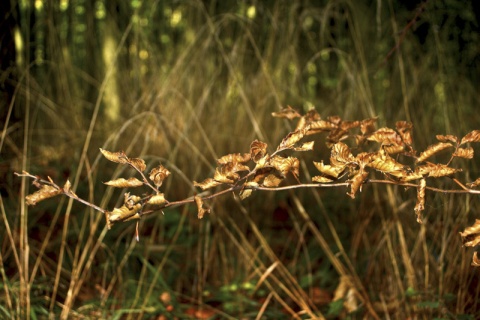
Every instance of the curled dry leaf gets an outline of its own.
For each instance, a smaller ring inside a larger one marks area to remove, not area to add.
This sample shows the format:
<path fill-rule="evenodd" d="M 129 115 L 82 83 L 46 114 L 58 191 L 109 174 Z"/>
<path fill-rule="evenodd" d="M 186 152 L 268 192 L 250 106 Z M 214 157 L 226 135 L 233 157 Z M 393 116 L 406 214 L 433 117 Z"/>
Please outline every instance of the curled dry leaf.
<path fill-rule="evenodd" d="M 473 188 L 478 186 L 479 184 L 480 186 L 480 178 L 478 178 L 473 182 L 465 184 L 470 188 Z"/>
<path fill-rule="evenodd" d="M 111 152 L 100 148 L 101 153 L 105 156 L 104 157 L 113 162 L 123 164 L 128 164 L 135 168 L 136 170 L 144 172 L 143 171 L 147 168 L 143 159 L 133 158 L 128 158 L 124 152 Z"/>
<path fill-rule="evenodd" d="M 277 150 L 286 149 L 292 148 L 295 144 L 303 138 L 307 132 L 309 127 L 307 126 L 306 128 L 292 132 L 289 133 L 282 141 L 278 147 Z"/>
<path fill-rule="evenodd" d="M 38 190 L 35 192 L 25 197 L 27 205 L 36 205 L 37 203 L 49 198 L 53 197 L 62 193 L 62 190 L 49 185 L 42 185 L 40 190 Z"/>
<path fill-rule="evenodd" d="M 250 148 L 250 152 L 251 158 L 255 163 L 257 163 L 266 156 L 267 152 L 266 150 L 267 146 L 267 144 L 258 140 L 254 140 L 251 144 Z"/>
<path fill-rule="evenodd" d="M 480 260 L 477 255 L 478 253 L 479 252 L 474 252 L 471 265 L 476 267 L 480 267 Z"/>
<path fill-rule="evenodd" d="M 401 145 L 402 143 L 402 138 L 396 131 L 392 129 L 387 127 L 384 127 L 379 129 L 370 135 L 366 140 L 373 141 L 386 145 Z"/>
<path fill-rule="evenodd" d="M 334 180 L 331 179 L 323 176 L 316 176 L 312 177 L 312 179 L 313 182 L 324 183 L 330 183 L 334 181 Z"/>
<path fill-rule="evenodd" d="M 425 198 L 426 180 L 425 179 L 421 179 L 418 187 L 417 188 L 417 200 L 416 205 L 414 209 L 417 219 L 417 222 L 421 224 L 422 223 L 423 223 L 421 214 L 424 210 Z"/>
<path fill-rule="evenodd" d="M 296 110 L 291 107 L 292 106 L 287 106 L 287 107 L 278 112 L 272 112 L 272 116 L 275 117 L 282 118 L 286 118 L 290 120 L 294 119 L 295 118 L 301 117 L 300 113 Z"/>
<path fill-rule="evenodd" d="M 412 138 L 412 133 L 413 125 L 411 122 L 405 121 L 397 121 L 396 124 L 396 128 L 401 137 L 403 141 L 406 145 L 410 145 L 413 143 Z"/>
<path fill-rule="evenodd" d="M 334 178 L 338 178 L 340 174 L 342 174 L 345 170 L 346 166 L 338 166 L 334 167 L 330 165 L 325 165 L 324 166 L 323 161 L 319 162 L 313 162 L 315 166 L 320 172 Z"/>
<path fill-rule="evenodd" d="M 381 172 L 390 174 L 395 176 L 400 177 L 407 175 L 406 167 L 402 164 L 396 161 L 387 154 L 383 154 L 379 152 L 374 156 L 372 161 L 365 166 L 371 167 Z"/>
<path fill-rule="evenodd" d="M 109 181 L 104 183 L 104 184 L 115 187 L 119 188 L 138 187 L 143 185 L 143 182 L 139 180 L 136 178 L 132 177 L 127 180 L 123 178 L 112 180 Z"/>
<path fill-rule="evenodd" d="M 473 130 L 462 138 L 460 144 L 461 145 L 462 145 L 469 142 L 480 142 L 480 130 Z"/>
<path fill-rule="evenodd" d="M 294 147 L 293 150 L 298 151 L 309 151 L 313 150 L 314 142 L 315 141 L 304 142 L 301 146 L 297 147 Z"/>
<path fill-rule="evenodd" d="M 252 194 L 253 190 L 251 189 L 244 189 L 240 191 L 239 194 L 240 199 L 243 200 L 250 196 Z"/>
<path fill-rule="evenodd" d="M 146 165 L 144 160 L 139 158 L 129 158 L 127 162 L 130 165 L 137 170 L 141 172 L 142 172 L 146 169 Z"/>
<path fill-rule="evenodd" d="M 124 205 L 129 209 L 131 209 L 142 200 L 141 199 L 139 196 L 134 195 L 130 195 L 130 193 L 125 193 L 124 196 Z"/>
<path fill-rule="evenodd" d="M 443 164 L 433 164 L 433 166 L 430 166 L 430 169 L 428 173 L 428 176 L 438 178 L 438 177 L 449 176 L 457 172 L 461 172 L 463 170 L 449 167 Z"/>
<path fill-rule="evenodd" d="M 235 154 L 230 154 L 223 156 L 217 160 L 217 164 L 238 163 L 243 163 L 248 162 L 251 158 L 249 153 L 239 154 L 241 153 L 233 153 Z"/>
<path fill-rule="evenodd" d="M 336 167 L 339 166 L 344 166 L 351 163 L 351 162 L 355 160 L 348 146 L 341 142 L 337 142 L 339 143 L 334 144 L 331 150 L 331 154 L 330 161 L 331 165 Z"/>
<path fill-rule="evenodd" d="M 321 132 L 327 131 L 331 131 L 337 128 L 339 126 L 329 121 L 318 119 L 320 120 L 313 121 L 307 124 L 309 129 L 307 133 L 309 135 Z"/>
<path fill-rule="evenodd" d="M 286 176 L 288 172 L 292 172 L 294 175 L 298 176 L 299 174 L 299 167 L 300 163 L 298 159 L 295 157 L 289 157 L 285 158 L 277 155 L 277 156 L 272 157 L 269 162 L 271 166 L 272 166 L 277 170 L 283 175 Z"/>
<path fill-rule="evenodd" d="M 199 183 L 199 182 L 194 181 L 194 186 L 199 187 L 203 190 L 206 190 L 217 186 L 222 184 L 221 182 L 215 181 L 215 180 L 211 178 L 208 178 L 203 181 Z"/>
<path fill-rule="evenodd" d="M 157 205 L 162 205 L 166 203 L 167 201 L 163 193 L 158 193 L 154 195 L 147 201 L 148 204 Z"/>
<path fill-rule="evenodd" d="M 355 128 L 361 125 L 361 122 L 359 121 L 341 121 L 339 125 L 339 127 L 343 130 L 347 131 L 351 129 Z"/>
<path fill-rule="evenodd" d="M 284 178 L 281 176 L 280 176 L 277 174 L 272 173 L 272 174 L 267 175 L 264 179 L 262 185 L 268 188 L 271 188 L 278 187 L 283 180 Z"/>
<path fill-rule="evenodd" d="M 353 200 L 355 197 L 355 195 L 357 191 L 361 191 L 362 190 L 362 186 L 366 180 L 369 174 L 368 172 L 361 170 L 354 175 L 352 179 L 346 181 L 350 184 L 351 188 L 351 192 L 346 194 L 348 194 Z"/>
<path fill-rule="evenodd" d="M 330 147 L 334 144 L 347 138 L 348 138 L 348 131 L 338 128 L 336 129 L 331 131 L 327 137 L 326 139 L 327 141 L 327 146 Z"/>
<path fill-rule="evenodd" d="M 154 168 L 150 171 L 149 177 L 151 181 L 153 181 L 157 188 L 158 188 L 162 185 L 164 180 L 171 174 L 170 171 L 160 164 L 158 167 Z"/>
<path fill-rule="evenodd" d="M 197 206 L 198 212 L 198 218 L 201 219 L 202 219 L 205 213 L 209 213 L 210 211 L 210 209 L 205 209 L 203 205 L 203 200 L 201 197 L 197 196 L 195 196 L 194 199 Z"/>
<path fill-rule="evenodd" d="M 126 155 L 123 151 L 119 152 L 111 152 L 100 148 L 100 150 L 104 157 L 110 161 L 117 163 L 126 164 L 127 162 L 128 157 Z"/>
<path fill-rule="evenodd" d="M 231 184 L 235 182 L 233 181 L 236 180 L 240 177 L 239 176 L 238 174 L 234 172 L 228 171 L 228 169 L 223 166 L 221 167 L 217 167 L 215 172 L 214 175 L 214 180 L 221 183 Z"/>
<path fill-rule="evenodd" d="M 452 147 L 452 144 L 447 142 L 441 142 L 433 145 L 431 145 L 424 151 L 420 154 L 416 161 L 418 162 L 422 162 L 424 161 L 435 154 L 445 149 Z"/>
<path fill-rule="evenodd" d="M 336 115 L 337 116 L 331 116 L 327 117 L 327 120 L 332 123 L 333 123 L 338 126 L 342 121 L 341 117 Z"/>
<path fill-rule="evenodd" d="M 63 188 L 63 192 L 66 194 L 68 194 L 76 198 L 78 198 L 78 197 L 71 189 L 71 184 L 69 180 L 67 178 L 67 180 L 64 185 Z"/>
<path fill-rule="evenodd" d="M 472 226 L 468 227 L 462 232 L 460 232 L 460 234 L 462 238 L 463 245 L 468 247 L 472 247 L 477 246 L 480 242 L 480 219 L 476 219 L 474 224 Z"/>
<path fill-rule="evenodd" d="M 436 135 L 436 139 L 440 141 L 441 142 L 449 142 L 449 141 L 454 143 L 457 144 L 459 143 L 459 141 L 458 137 L 451 135 Z"/>
<path fill-rule="evenodd" d="M 140 218 L 140 215 L 138 215 L 138 211 L 141 209 L 142 205 L 139 203 L 137 203 L 130 208 L 125 205 L 119 208 L 115 208 L 112 212 L 108 211 L 106 212 L 107 216 L 107 223 L 109 227 L 115 222 L 126 221 L 137 218 Z"/>
<path fill-rule="evenodd" d="M 404 145 L 397 145 L 393 144 L 391 145 L 383 145 L 382 148 L 389 154 L 396 154 L 404 151 L 405 148 Z"/>
<path fill-rule="evenodd" d="M 375 131 L 375 124 L 377 120 L 376 116 L 375 118 L 365 119 L 360 122 L 360 130 L 363 135 L 368 134 Z"/>
<path fill-rule="evenodd" d="M 465 158 L 468 159 L 472 159 L 474 156 L 474 149 L 471 147 L 467 147 L 469 148 L 459 148 L 454 152 L 452 156 L 457 157 Z"/>

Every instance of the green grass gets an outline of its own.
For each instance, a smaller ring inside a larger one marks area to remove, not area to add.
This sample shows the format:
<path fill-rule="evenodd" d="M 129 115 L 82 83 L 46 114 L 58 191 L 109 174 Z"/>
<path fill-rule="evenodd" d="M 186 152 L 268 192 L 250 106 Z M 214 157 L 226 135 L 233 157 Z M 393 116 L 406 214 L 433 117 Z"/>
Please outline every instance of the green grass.
<path fill-rule="evenodd" d="M 95 40 L 77 30 L 80 43 L 53 32 L 44 34 L 47 52 L 42 63 L 21 66 L 13 108 L 23 119 L 9 124 L 10 131 L 2 141 L 1 161 L 17 172 L 25 170 L 62 183 L 68 176 L 79 196 L 110 210 L 122 204 L 123 192 L 106 187 L 102 182 L 135 173 L 102 159 L 98 147 L 144 158 L 152 168 L 160 162 L 173 173 L 161 188 L 170 201 L 183 199 L 198 192 L 191 183 L 212 176 L 218 156 L 234 152 L 248 152 L 251 140 L 260 139 L 273 147 L 291 130 L 293 124 L 271 117 L 271 113 L 289 104 L 303 111 L 314 105 L 323 118 L 334 114 L 353 121 L 379 115 L 378 127 L 393 126 L 396 120 L 412 120 L 417 150 L 433 142 L 436 134 L 462 135 L 478 127 L 477 90 L 450 37 L 455 22 L 449 20 L 421 46 L 409 28 L 397 52 L 385 59 L 416 12 L 404 9 L 394 1 L 366 3 L 354 1 L 326 1 L 321 5 L 280 2 L 256 5 L 255 17 L 249 4 L 241 2 L 230 5 L 190 1 L 179 4 L 141 4 L 123 22 L 107 30 L 109 18 L 96 21 L 102 31 Z M 140 223 L 140 243 L 135 242 L 135 223 L 118 224 L 107 232 L 103 215 L 70 200 L 55 198 L 27 208 L 23 197 L 34 190 L 27 179 L 10 179 L 1 198 L 0 318 L 66 318 L 161 319 L 194 317 L 270 319 L 347 317 L 348 307 L 332 300 L 343 278 L 348 291 L 355 292 L 358 309 L 350 314 L 353 319 L 365 315 L 396 319 L 472 317 L 479 308 L 478 270 L 470 266 L 472 251 L 463 247 L 458 233 L 473 221 L 479 200 L 471 195 L 428 195 L 424 225 L 417 224 L 414 211 L 416 192 L 393 186 L 369 186 L 352 201 L 342 189 L 256 193 L 241 202 L 228 195 L 211 201 L 212 213 L 198 221 L 195 206 L 178 207 L 147 218 Z M 442 12 L 466 14 L 451 1 L 427 4 L 418 24 L 435 23 Z M 305 163 L 324 158 L 329 150 L 318 142 L 315 153 L 305 155 Z M 479 176 L 477 166 L 466 167 L 471 182 Z M 63 15 L 46 10 L 41 12 L 52 21 Z M 308 172 L 302 168 L 301 179 L 309 182 Z M 62 31 L 62 25 L 52 24 L 52 30 Z M 108 63 L 102 60 L 105 53 L 111 57 Z"/>

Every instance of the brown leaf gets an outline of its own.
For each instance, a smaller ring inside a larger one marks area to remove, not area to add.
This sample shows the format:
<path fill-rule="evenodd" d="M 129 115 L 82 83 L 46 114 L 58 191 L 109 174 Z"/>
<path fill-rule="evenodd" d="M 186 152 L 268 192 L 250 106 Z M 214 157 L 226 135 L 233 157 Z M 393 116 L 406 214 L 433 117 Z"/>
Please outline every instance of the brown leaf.
<path fill-rule="evenodd" d="M 79 197 L 71 190 L 71 184 L 69 180 L 67 180 L 64 185 L 63 187 L 63 191 L 66 195 L 67 194 L 71 195 L 77 198 Z"/>
<path fill-rule="evenodd" d="M 107 182 L 104 182 L 104 184 L 115 187 L 122 188 L 134 187 L 138 187 L 143 185 L 143 182 L 139 180 L 136 178 L 132 177 L 127 180 L 123 178 L 115 179 L 116 180 L 111 180 Z"/>
<path fill-rule="evenodd" d="M 425 197 L 426 181 L 425 179 L 421 179 L 419 185 L 417 189 L 417 200 L 416 205 L 414 209 L 415 212 L 417 217 L 417 222 L 421 224 L 422 223 L 423 223 L 421 215 L 422 211 L 424 211 Z"/>
<path fill-rule="evenodd" d="M 477 255 L 478 252 L 474 252 L 471 265 L 476 267 L 480 267 L 480 260 Z"/>
<path fill-rule="evenodd" d="M 217 161 L 218 164 L 237 163 L 243 163 L 248 162 L 251 158 L 249 153 L 239 154 L 241 153 L 233 153 L 235 154 L 230 154 L 223 156 L 219 159 Z"/>
<path fill-rule="evenodd" d="M 472 226 L 468 227 L 463 231 L 465 232 L 460 232 L 461 238 L 462 236 L 462 241 L 464 246 L 473 247 L 479 244 L 480 242 L 480 219 L 476 219 L 474 224 Z"/>
<path fill-rule="evenodd" d="M 214 180 L 224 183 L 232 183 L 237 180 L 238 180 L 240 176 L 237 172 L 242 171 L 248 171 L 249 167 L 240 163 L 236 162 L 233 163 L 231 162 L 216 168 L 216 170 L 214 176 Z"/>
<path fill-rule="evenodd" d="M 152 196 L 147 202 L 148 204 L 157 205 L 162 205 L 166 203 L 167 201 L 165 198 L 163 193 L 157 193 L 157 194 Z"/>
<path fill-rule="evenodd" d="M 112 223 L 134 219 L 141 217 L 137 214 L 140 209 L 141 209 L 142 205 L 138 203 L 129 208 L 125 205 L 119 208 L 115 208 L 112 212 L 107 211 L 108 224 L 111 225 Z"/>
<path fill-rule="evenodd" d="M 331 116 L 327 117 L 327 119 L 328 121 L 337 125 L 339 125 L 342 121 L 341 117 L 339 116 Z"/>
<path fill-rule="evenodd" d="M 341 121 L 339 125 L 340 129 L 347 131 L 351 129 L 355 128 L 361 125 L 361 122 L 359 121 Z"/>
<path fill-rule="evenodd" d="M 410 145 L 412 144 L 412 138 L 411 134 L 412 134 L 413 125 L 411 122 L 405 121 L 397 121 L 396 124 L 396 128 L 402 139 L 405 144 Z"/>
<path fill-rule="evenodd" d="M 146 169 L 146 165 L 144 160 L 139 158 L 128 158 L 127 163 L 129 164 L 137 170 L 142 172 Z"/>
<path fill-rule="evenodd" d="M 141 198 L 138 196 L 134 195 L 130 195 L 130 193 L 125 193 L 124 196 L 124 204 L 127 208 L 132 209 L 135 205 L 141 201 Z"/>
<path fill-rule="evenodd" d="M 344 172 L 346 167 L 347 166 L 338 166 L 334 167 L 330 165 L 325 165 L 324 166 L 323 161 L 319 162 L 313 162 L 316 168 L 321 172 L 329 176 L 336 178 L 338 178 L 340 174 Z"/>
<path fill-rule="evenodd" d="M 331 145 L 348 138 L 348 131 L 344 130 L 340 128 L 338 128 L 330 132 L 326 139 L 327 141 L 327 146 L 329 146 L 330 148 Z"/>
<path fill-rule="evenodd" d="M 284 178 L 276 174 L 269 174 L 264 178 L 263 183 L 262 183 L 264 187 L 272 188 L 274 187 L 278 187 L 283 180 Z"/>
<path fill-rule="evenodd" d="M 313 134 L 326 131 L 330 131 L 335 129 L 339 126 L 338 125 L 326 120 L 318 120 L 308 123 L 308 133 L 306 134 Z"/>
<path fill-rule="evenodd" d="M 469 148 L 459 148 L 454 152 L 452 156 L 457 157 L 465 158 L 468 159 L 472 159 L 474 156 L 474 149 L 471 147 L 467 147 Z"/>
<path fill-rule="evenodd" d="M 113 162 L 124 164 L 126 164 L 128 158 L 124 152 L 111 152 L 100 148 L 101 153 L 103 154 L 105 158 Z"/>
<path fill-rule="evenodd" d="M 266 156 L 267 152 L 266 147 L 267 149 L 267 144 L 258 140 L 256 140 L 251 143 L 250 147 L 250 151 L 251 159 L 256 163 L 257 163 Z"/>
<path fill-rule="evenodd" d="M 402 143 L 402 139 L 400 135 L 394 130 L 390 128 L 386 127 L 379 129 L 372 134 L 367 138 L 367 140 L 376 142 L 387 145 L 401 145 Z"/>
<path fill-rule="evenodd" d="M 376 116 L 375 118 L 366 119 L 361 121 L 360 126 L 361 133 L 364 135 L 369 133 L 374 132 L 375 128 L 375 124 L 377 120 Z"/>
<path fill-rule="evenodd" d="M 301 115 L 298 111 L 294 109 L 290 106 L 287 106 L 287 107 L 278 112 L 272 112 L 272 116 L 275 117 L 282 118 L 286 118 L 290 120 L 294 119 L 295 118 L 301 117 Z"/>
<path fill-rule="evenodd" d="M 351 188 L 351 192 L 346 194 L 348 194 L 353 200 L 355 197 L 355 195 L 358 190 L 362 191 L 362 186 L 363 184 L 366 180 L 369 174 L 368 172 L 361 170 L 359 170 L 353 177 L 352 179 L 346 181 L 350 184 Z"/>
<path fill-rule="evenodd" d="M 324 183 L 330 183 L 334 181 L 334 180 L 331 179 L 323 176 L 316 176 L 312 177 L 312 179 L 313 182 Z"/>
<path fill-rule="evenodd" d="M 395 176 L 399 175 L 402 176 L 407 174 L 406 167 L 402 164 L 396 161 L 387 154 L 382 154 L 380 151 L 367 166 L 375 169 L 384 173 L 387 173 Z"/>
<path fill-rule="evenodd" d="M 203 181 L 199 183 L 199 182 L 194 181 L 194 186 L 199 187 L 203 190 L 206 190 L 217 186 L 222 184 L 221 182 L 215 181 L 215 180 L 211 178 L 208 178 Z"/>
<path fill-rule="evenodd" d="M 416 161 L 419 162 L 425 161 L 426 159 L 443 150 L 452 147 L 451 143 L 440 142 L 435 144 L 431 145 L 424 151 L 420 154 Z"/>
<path fill-rule="evenodd" d="M 154 168 L 150 171 L 149 176 L 150 180 L 153 181 L 157 188 L 158 188 L 162 185 L 164 180 L 171 174 L 170 171 L 160 164 L 158 167 Z"/>
<path fill-rule="evenodd" d="M 449 142 L 449 141 L 454 143 L 457 144 L 459 143 L 459 139 L 455 136 L 451 135 L 436 135 L 436 139 L 440 141 L 441 142 Z"/>
<path fill-rule="evenodd" d="M 429 178 L 430 177 L 438 177 L 449 176 L 457 172 L 461 172 L 463 170 L 449 167 L 443 164 L 434 164 L 430 169 L 428 173 Z"/>
<path fill-rule="evenodd" d="M 473 182 L 465 184 L 470 188 L 473 188 L 479 185 L 480 185 L 480 178 L 478 178 Z"/>
<path fill-rule="evenodd" d="M 295 176 L 299 176 L 299 167 L 300 163 L 298 159 L 295 157 L 289 157 L 285 158 L 277 155 L 277 156 L 272 157 L 269 162 L 271 166 L 272 166 L 279 171 L 282 175 L 286 176 L 288 172 L 292 172 Z"/>
<path fill-rule="evenodd" d="M 308 126 L 307 128 L 291 132 L 284 138 L 278 147 L 277 150 L 286 149 L 292 148 L 295 144 L 303 138 L 308 130 Z"/>
<path fill-rule="evenodd" d="M 309 151 L 313 150 L 314 142 L 315 141 L 304 142 L 301 146 L 297 147 L 294 147 L 293 150 L 298 151 Z"/>
<path fill-rule="evenodd" d="M 203 205 L 203 200 L 201 197 L 197 196 L 195 196 L 194 199 L 197 206 L 198 212 L 198 218 L 201 219 L 205 216 L 203 215 L 210 212 L 210 209 L 205 209 Z"/>
<path fill-rule="evenodd" d="M 240 199 L 243 200 L 250 196 L 252 194 L 253 190 L 251 189 L 244 189 L 240 191 L 239 194 Z"/>
<path fill-rule="evenodd" d="M 348 146 L 345 144 L 341 142 L 336 142 L 338 143 L 334 144 L 331 150 L 330 164 L 335 167 L 340 166 L 344 166 L 351 163 L 351 162 L 355 160 Z"/>
<path fill-rule="evenodd" d="M 394 154 L 398 153 L 403 152 L 405 147 L 402 145 L 397 145 L 394 144 L 390 145 L 383 145 L 382 148 L 389 154 Z"/>
<path fill-rule="evenodd" d="M 480 130 L 473 130 L 462 138 L 461 141 L 460 145 L 462 145 L 469 142 L 480 142 Z"/>
<path fill-rule="evenodd" d="M 407 172 L 405 175 L 401 176 L 396 176 L 400 178 L 401 178 L 402 181 L 406 182 L 423 178 L 423 175 L 419 172 L 417 170 L 414 172 Z"/>
<path fill-rule="evenodd" d="M 53 197 L 62 193 L 62 190 L 49 185 L 42 185 L 41 189 L 25 197 L 27 205 L 36 205 L 37 203 L 49 198 Z"/>

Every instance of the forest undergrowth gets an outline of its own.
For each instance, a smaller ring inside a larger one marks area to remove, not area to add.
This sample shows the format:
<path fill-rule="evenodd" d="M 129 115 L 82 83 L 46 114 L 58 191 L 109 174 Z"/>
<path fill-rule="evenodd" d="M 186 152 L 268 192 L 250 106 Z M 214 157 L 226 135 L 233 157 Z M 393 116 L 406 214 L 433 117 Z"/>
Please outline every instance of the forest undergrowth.
<path fill-rule="evenodd" d="M 218 319 L 264 319 L 405 318 L 474 319 L 480 309 L 479 262 L 475 250 L 479 240 L 477 179 L 480 175 L 475 159 L 480 139 L 475 67 L 471 62 L 475 33 L 469 10 L 454 1 L 428 1 L 409 9 L 392 0 L 375 2 L 327 1 L 321 4 L 276 2 L 271 4 L 239 2 L 234 5 L 205 2 L 131 4 L 114 12 L 101 0 L 96 8 L 71 3 L 64 11 L 46 2 L 35 11 L 38 23 L 29 32 L 43 41 L 28 44 L 19 68 L 0 143 L 2 183 L 1 187 L 0 318 Z M 61 23 L 69 10 L 89 29 L 87 10 L 94 10 L 96 34 Z M 33 8 L 21 7 L 21 23 L 28 27 Z M 459 18 L 465 22 L 462 34 L 455 34 Z"/>

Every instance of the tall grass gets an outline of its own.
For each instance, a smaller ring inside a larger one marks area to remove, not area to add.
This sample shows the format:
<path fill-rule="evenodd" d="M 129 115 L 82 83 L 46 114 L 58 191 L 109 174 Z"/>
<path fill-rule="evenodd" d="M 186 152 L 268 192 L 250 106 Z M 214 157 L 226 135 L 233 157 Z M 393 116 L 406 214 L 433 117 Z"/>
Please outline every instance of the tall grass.
<path fill-rule="evenodd" d="M 217 157 L 234 152 L 247 152 L 250 142 L 257 138 L 275 146 L 292 126 L 269 115 L 287 104 L 305 110 L 314 105 L 322 116 L 339 115 L 351 121 L 379 115 L 380 127 L 406 118 L 414 123 L 415 142 L 427 146 L 437 133 L 463 134 L 478 127 L 474 104 L 479 95 L 466 75 L 453 67 L 458 56 L 450 49 L 448 24 L 429 34 L 425 45 L 420 45 L 410 28 L 400 43 L 399 33 L 416 14 L 392 1 L 376 1 L 373 7 L 359 1 L 327 1 L 322 4 L 277 2 L 270 4 L 240 2 L 230 6 L 214 2 L 191 1 L 178 4 L 145 3 L 135 9 L 126 26 L 110 29 L 106 37 L 113 37 L 113 48 L 105 48 L 105 42 L 91 54 L 102 67 L 99 76 L 73 58 L 76 44 L 58 36 L 55 10 L 45 10 L 46 21 L 52 21 L 46 40 L 52 61 L 23 66 L 12 107 L 23 111 L 22 134 L 16 137 L 8 131 L 0 153 L 15 171 L 26 170 L 61 181 L 69 177 L 78 195 L 109 210 L 122 203 L 123 193 L 104 186 L 101 182 L 130 174 L 99 157 L 98 147 L 143 157 L 153 167 L 160 162 L 172 172 L 164 190 L 168 200 L 183 199 L 197 192 L 192 183 L 212 175 Z M 479 308 L 478 270 L 469 267 L 471 252 L 457 249 L 462 245 L 458 232 L 473 219 L 478 200 L 470 196 L 432 195 L 423 226 L 416 223 L 413 211 L 415 192 L 392 186 L 367 187 L 354 201 L 346 200 L 345 190 L 257 193 L 243 202 L 228 196 L 212 201 L 213 213 L 198 221 L 194 207 L 178 207 L 143 220 L 140 225 L 140 243 L 135 241 L 135 224 L 119 224 L 107 232 L 103 216 L 70 200 L 50 200 L 30 209 L 23 202 L 29 191 L 28 181 L 20 180 L 2 195 L 0 270 L 2 289 L 0 315 L 12 318 L 186 318 L 321 318 L 347 315 L 348 308 L 331 300 L 340 284 L 357 291 L 354 315 L 397 319 L 443 317 L 475 313 Z M 306 157 L 301 178 L 309 182 L 308 163 L 329 152 L 323 145 Z M 442 5 L 428 3 L 419 23 L 433 22 Z M 165 19 L 170 19 L 170 27 L 153 32 L 145 31 L 156 23 L 156 10 L 163 10 Z M 117 114 L 108 112 L 115 94 L 121 103 Z M 109 63 L 101 64 L 101 49 L 113 52 Z M 477 167 L 467 167 L 473 181 L 477 176 Z M 399 42 L 398 50 L 389 57 L 388 53 Z"/>

